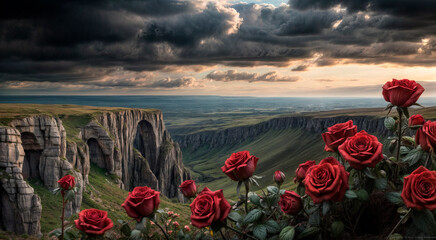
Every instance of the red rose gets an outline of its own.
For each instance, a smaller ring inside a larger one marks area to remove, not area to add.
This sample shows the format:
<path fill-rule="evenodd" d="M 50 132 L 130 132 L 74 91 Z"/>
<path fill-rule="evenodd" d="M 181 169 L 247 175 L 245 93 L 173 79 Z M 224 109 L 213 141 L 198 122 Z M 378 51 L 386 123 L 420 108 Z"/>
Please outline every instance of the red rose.
<path fill-rule="evenodd" d="M 256 168 L 258 158 L 250 155 L 249 151 L 240 151 L 242 152 L 233 153 L 225 162 L 224 166 L 221 168 L 223 172 L 229 176 L 232 180 L 237 181 L 242 181 L 247 179 L 252 176 Z"/>
<path fill-rule="evenodd" d="M 435 152 L 436 148 L 436 122 L 433 122 L 429 120 L 429 121 L 425 122 L 423 126 L 417 130 L 415 137 L 416 144 L 419 144 L 423 150 L 429 152 L 427 151 Z"/>
<path fill-rule="evenodd" d="M 364 169 L 365 167 L 369 167 L 374 168 L 383 158 L 382 150 L 383 146 L 378 140 L 376 136 L 370 135 L 363 130 L 354 136 L 349 138 L 338 148 L 339 152 L 345 161 L 349 163 L 351 167 L 360 170 Z"/>
<path fill-rule="evenodd" d="M 436 171 L 431 171 L 421 165 L 419 168 L 414 171 L 408 176 L 404 177 L 403 192 L 402 190 L 401 196 L 405 204 L 409 208 L 414 208 L 420 210 L 424 209 L 428 209 L 432 212 L 436 207 Z"/>
<path fill-rule="evenodd" d="M 210 226 L 214 222 L 221 222 L 225 220 L 230 212 L 231 211 L 231 207 L 227 200 L 224 197 L 222 190 L 212 191 L 206 187 L 198 195 L 190 205 L 191 211 L 191 221 L 193 225 L 199 228 Z"/>
<path fill-rule="evenodd" d="M 197 192 L 197 188 L 196 184 L 194 180 L 187 180 L 183 182 L 179 187 L 180 188 L 183 195 L 188 198 L 191 198 L 195 196 Z"/>
<path fill-rule="evenodd" d="M 336 152 L 339 146 L 349 137 L 354 136 L 357 132 L 357 126 L 352 124 L 354 123 L 352 122 L 354 121 L 350 120 L 344 123 L 339 123 L 332 126 L 327 129 L 329 130 L 325 133 L 322 133 L 322 137 L 325 143 L 325 151 L 332 152 Z"/>
<path fill-rule="evenodd" d="M 292 214 L 296 214 L 302 210 L 303 206 L 301 196 L 296 193 L 293 191 L 285 191 L 285 193 L 280 196 L 279 206 L 280 206 L 282 211 L 287 214 L 292 215 Z"/>
<path fill-rule="evenodd" d="M 306 194 L 310 196 L 315 204 L 330 200 L 338 202 L 342 200 L 346 192 L 349 187 L 348 181 L 349 177 L 349 173 L 345 170 L 344 166 L 339 163 L 334 157 L 329 157 L 324 159 L 317 165 L 311 167 L 308 172 L 303 182 L 305 184 Z"/>
<path fill-rule="evenodd" d="M 425 122 L 424 117 L 423 119 L 422 115 L 416 114 L 418 115 L 414 115 L 410 116 L 408 123 L 409 127 L 414 128 L 414 127 L 418 127 L 418 128 L 422 126 Z"/>
<path fill-rule="evenodd" d="M 311 167 L 317 164 L 314 162 L 316 161 L 310 160 L 304 163 L 300 164 L 296 170 L 296 177 L 294 179 L 294 183 L 303 181 L 305 178 L 306 174 L 310 167 Z"/>
<path fill-rule="evenodd" d="M 275 182 L 280 185 L 281 184 L 284 182 L 285 178 L 285 174 L 282 172 L 278 170 L 276 171 L 275 171 L 273 179 L 274 181 Z"/>
<path fill-rule="evenodd" d="M 417 101 L 420 96 L 424 91 L 424 88 L 413 80 L 403 79 L 401 80 L 393 79 L 392 82 L 386 82 L 383 88 L 382 94 L 385 100 L 396 106 L 401 107 L 408 107 L 417 102 Z"/>
<path fill-rule="evenodd" d="M 65 175 L 64 177 L 59 180 L 58 179 L 58 183 L 62 189 L 66 191 L 71 189 L 75 187 L 75 177 L 70 175 Z"/>
<path fill-rule="evenodd" d="M 145 186 L 141 187 L 135 187 L 132 192 L 128 192 L 128 196 L 122 206 L 125 210 L 128 216 L 135 218 L 139 223 L 143 217 L 147 217 L 153 214 L 156 209 L 158 209 L 160 202 L 160 192 L 154 190 L 148 187 Z"/>
<path fill-rule="evenodd" d="M 96 209 L 85 209 L 87 210 L 82 210 L 79 214 L 79 219 L 75 220 L 75 225 L 77 229 L 91 235 L 103 235 L 106 231 L 110 229 L 114 226 L 112 220 L 107 217 L 107 212 L 105 211 L 100 210 Z"/>

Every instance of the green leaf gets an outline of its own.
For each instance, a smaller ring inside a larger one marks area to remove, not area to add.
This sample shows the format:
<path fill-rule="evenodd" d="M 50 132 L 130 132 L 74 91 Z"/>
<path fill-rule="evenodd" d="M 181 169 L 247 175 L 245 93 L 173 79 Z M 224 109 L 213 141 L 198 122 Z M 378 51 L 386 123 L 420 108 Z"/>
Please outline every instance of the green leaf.
<path fill-rule="evenodd" d="M 388 239 L 386 240 L 402 240 L 404 239 L 402 235 L 398 233 L 393 233 L 395 234 L 390 235 Z"/>
<path fill-rule="evenodd" d="M 56 188 L 51 192 L 56 195 L 57 194 L 60 192 L 61 188 L 57 187 L 59 188 Z"/>
<path fill-rule="evenodd" d="M 413 137 L 407 136 L 402 136 L 402 141 L 411 144 L 409 145 L 414 145 L 412 146 L 416 145 L 415 140 Z"/>
<path fill-rule="evenodd" d="M 270 206 L 276 205 L 278 203 L 279 199 L 279 195 L 277 194 L 271 194 L 267 196 L 267 201 Z"/>
<path fill-rule="evenodd" d="M 258 209 L 254 209 L 248 213 L 245 217 L 243 221 L 245 223 L 251 223 L 255 222 L 260 219 L 262 215 L 262 211 Z"/>
<path fill-rule="evenodd" d="M 323 201 L 322 206 L 322 214 L 325 216 L 329 211 L 331 207 L 331 202 L 327 201 Z"/>
<path fill-rule="evenodd" d="M 295 235 L 295 230 L 293 226 L 289 226 L 285 227 L 280 233 L 279 238 L 281 240 L 293 240 Z"/>
<path fill-rule="evenodd" d="M 59 228 L 56 229 L 50 232 L 48 236 L 50 236 L 48 237 L 54 236 L 58 237 L 61 236 L 61 229 Z"/>
<path fill-rule="evenodd" d="M 421 148 L 419 147 L 415 149 L 413 149 L 410 151 L 408 153 L 405 157 L 402 158 L 402 161 L 408 163 L 409 166 L 411 166 L 418 162 L 423 154 L 423 152 Z"/>
<path fill-rule="evenodd" d="M 235 212 L 231 212 L 230 214 L 229 212 L 228 218 L 233 221 L 235 222 L 239 222 L 243 219 L 241 215 L 239 213 Z"/>
<path fill-rule="evenodd" d="M 267 235 L 267 228 L 263 225 L 256 225 L 253 230 L 253 235 L 257 238 L 261 240 L 262 240 L 266 239 Z"/>
<path fill-rule="evenodd" d="M 361 189 L 357 191 L 356 194 L 359 200 L 363 201 L 367 201 L 369 199 L 369 195 L 367 191 L 365 189 Z"/>
<path fill-rule="evenodd" d="M 280 195 L 282 195 L 287 191 L 285 189 L 281 189 L 280 191 Z"/>
<path fill-rule="evenodd" d="M 335 238 L 341 238 L 342 235 L 344 231 L 344 223 L 341 221 L 336 221 L 331 224 L 331 229 L 332 237 Z"/>
<path fill-rule="evenodd" d="M 363 171 L 363 172 L 367 177 L 372 179 L 376 179 L 376 177 L 373 173 L 369 168 L 365 168 Z"/>
<path fill-rule="evenodd" d="M 64 234 L 64 239 L 67 240 L 75 240 L 80 238 L 78 237 L 80 237 L 78 233 L 70 231 L 66 231 Z"/>
<path fill-rule="evenodd" d="M 147 218 L 145 217 L 143 217 L 141 221 L 141 222 L 136 223 L 136 229 L 142 231 L 145 227 L 145 223 Z"/>
<path fill-rule="evenodd" d="M 398 205 L 402 205 L 403 203 L 403 201 L 401 197 L 401 193 L 397 192 L 389 192 L 385 194 L 385 197 L 392 203 Z"/>
<path fill-rule="evenodd" d="M 264 224 L 268 232 L 272 234 L 276 234 L 276 233 L 280 232 L 281 229 L 278 223 L 275 221 L 271 219 L 264 223 Z"/>
<path fill-rule="evenodd" d="M 410 151 L 410 149 L 409 148 L 405 146 L 401 146 L 400 149 L 400 153 L 401 155 L 405 155 L 409 153 Z"/>
<path fill-rule="evenodd" d="M 356 198 L 358 197 L 356 193 L 352 190 L 347 190 L 345 194 L 345 198 L 346 197 L 350 199 Z"/>
<path fill-rule="evenodd" d="M 65 196 L 65 200 L 68 201 L 73 201 L 75 197 L 75 192 L 70 190 L 68 191 L 67 192 Z"/>
<path fill-rule="evenodd" d="M 305 193 L 305 188 L 304 184 L 300 183 L 299 183 L 297 187 L 297 193 L 301 196 L 303 196 Z"/>
<path fill-rule="evenodd" d="M 268 186 L 267 189 L 269 193 L 275 194 L 279 194 L 279 189 L 275 186 Z"/>
<path fill-rule="evenodd" d="M 385 189 L 387 187 L 388 183 L 388 182 L 387 178 L 379 178 L 375 180 L 375 187 L 378 189 Z"/>
<path fill-rule="evenodd" d="M 412 217 L 414 224 L 415 225 L 422 231 L 427 234 L 436 235 L 436 223 L 433 215 L 431 211 L 427 209 L 425 209 L 420 211 L 418 210 L 413 210 Z"/>
<path fill-rule="evenodd" d="M 389 151 L 390 153 L 394 153 L 395 148 L 397 147 L 397 140 L 392 140 L 389 144 Z"/>
<path fill-rule="evenodd" d="M 394 132 L 395 130 L 396 132 L 396 128 L 397 128 L 395 119 L 391 117 L 386 117 L 384 121 L 384 124 L 387 129 Z"/>
<path fill-rule="evenodd" d="M 134 240 L 138 240 L 142 239 L 141 233 L 142 232 L 136 229 L 134 229 L 131 233 L 130 237 L 129 238 L 129 239 Z"/>
<path fill-rule="evenodd" d="M 120 229 L 120 230 L 123 235 L 127 237 L 131 235 L 131 231 L 132 231 L 128 223 L 123 223 Z"/>
<path fill-rule="evenodd" d="M 260 198 L 256 193 L 250 192 L 248 196 L 251 203 L 252 203 L 256 205 L 260 206 Z"/>
<path fill-rule="evenodd" d="M 320 225 L 320 216 L 319 211 L 315 211 L 314 213 L 310 215 L 309 219 L 309 223 L 312 225 L 316 225 L 316 226 Z"/>
<path fill-rule="evenodd" d="M 240 197 L 240 189 L 242 185 L 243 181 L 239 181 L 237 185 L 236 192 L 238 197 L 239 195 Z"/>
<path fill-rule="evenodd" d="M 319 233 L 320 231 L 321 230 L 317 227 L 308 227 L 310 228 L 306 228 L 303 232 L 298 235 L 298 237 L 299 239 L 313 236 Z"/>

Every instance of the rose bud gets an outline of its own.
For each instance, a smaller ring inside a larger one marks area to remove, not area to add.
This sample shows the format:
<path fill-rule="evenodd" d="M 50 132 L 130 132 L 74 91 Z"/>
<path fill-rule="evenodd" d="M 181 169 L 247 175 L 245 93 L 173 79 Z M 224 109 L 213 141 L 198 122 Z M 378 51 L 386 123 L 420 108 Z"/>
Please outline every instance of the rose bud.
<path fill-rule="evenodd" d="M 74 220 L 76 228 L 81 231 L 91 235 L 103 235 L 106 231 L 110 229 L 114 226 L 112 220 L 107 217 L 107 212 L 102 210 L 94 209 L 88 209 L 82 210 L 79 214 L 79 219 Z"/>
<path fill-rule="evenodd" d="M 177 229 L 180 225 L 177 221 L 174 221 L 173 224 Z"/>
<path fill-rule="evenodd" d="M 305 178 L 303 182 L 305 186 L 305 193 L 310 196 L 314 203 L 316 204 L 320 203 L 324 201 L 331 201 L 340 202 L 343 198 L 346 192 L 349 187 L 348 181 L 349 177 L 349 173 L 345 170 L 344 166 L 339 163 L 334 157 L 329 157 L 324 159 L 317 165 L 311 167 L 307 173 Z"/>
<path fill-rule="evenodd" d="M 405 204 L 409 208 L 413 208 L 418 210 L 427 209 L 431 211 L 436 210 L 436 171 L 431 171 L 424 167 L 420 166 L 409 175 L 404 178 L 403 190 L 402 191 L 401 196 Z"/>
<path fill-rule="evenodd" d="M 148 187 L 145 186 L 141 187 L 135 187 L 132 192 L 129 192 L 125 202 L 121 205 L 125 210 L 128 216 L 135 218 L 139 223 L 143 217 L 147 217 L 153 215 L 155 210 L 158 209 L 160 202 L 160 192 L 154 190 Z"/>
<path fill-rule="evenodd" d="M 279 206 L 280 206 L 282 211 L 287 214 L 291 215 L 296 214 L 302 210 L 303 206 L 301 196 L 296 193 L 292 191 L 285 191 L 285 193 L 280 196 Z"/>
<path fill-rule="evenodd" d="M 302 182 L 304 179 L 309 168 L 315 165 L 316 165 L 315 161 L 311 160 L 309 160 L 304 163 L 300 164 L 296 170 L 296 176 L 294 179 L 294 183 L 298 182 Z"/>
<path fill-rule="evenodd" d="M 278 170 L 276 171 L 275 172 L 273 178 L 274 182 L 278 184 L 279 185 L 281 185 L 285 180 L 285 174 L 282 172 Z"/>
<path fill-rule="evenodd" d="M 197 188 L 196 184 L 194 180 L 187 180 L 183 182 L 179 187 L 182 193 L 186 198 L 190 198 L 195 197 L 195 196 L 197 193 Z"/>
<path fill-rule="evenodd" d="M 431 152 L 435 153 L 436 147 L 436 122 L 432 121 L 428 120 L 430 121 L 425 122 L 423 126 L 417 130 L 415 137 L 415 140 L 417 145 L 419 144 L 424 151 Z"/>
<path fill-rule="evenodd" d="M 58 183 L 62 189 L 66 191 L 70 190 L 75 187 L 75 177 L 70 175 L 66 175 L 59 180 L 58 179 Z"/>
<path fill-rule="evenodd" d="M 352 137 L 348 138 L 343 144 L 339 146 L 339 152 L 345 161 L 349 163 L 351 167 L 358 170 L 362 170 L 366 167 L 374 168 L 384 157 L 382 152 L 383 146 L 378 140 L 376 136 L 370 135 L 363 130 Z"/>
<path fill-rule="evenodd" d="M 200 192 L 190 205 L 191 212 L 191 216 L 190 218 L 193 226 L 197 226 L 195 227 L 200 228 L 211 226 L 210 225 L 215 222 L 223 222 L 227 217 L 231 210 L 231 207 L 227 200 L 225 199 L 223 194 L 223 190 L 212 191 L 206 187 Z"/>
<path fill-rule="evenodd" d="M 400 80 L 394 79 L 390 82 L 386 82 L 383 88 L 382 94 L 385 100 L 393 105 L 400 107 L 408 107 L 416 103 L 419 98 L 424 91 L 424 88 L 413 80 L 404 79 Z"/>
<path fill-rule="evenodd" d="M 185 225 L 184 228 L 187 232 L 191 231 L 190 227 L 187 225 Z"/>
<path fill-rule="evenodd" d="M 357 126 L 352 124 L 354 123 L 353 122 L 354 121 L 350 120 L 344 123 L 339 123 L 332 126 L 327 129 L 327 132 L 323 133 L 322 132 L 322 137 L 325 143 L 325 145 L 324 150 L 330 152 L 336 152 L 339 146 L 349 137 L 354 136 L 357 132 Z"/>
<path fill-rule="evenodd" d="M 423 126 L 425 122 L 425 119 L 421 116 L 423 115 L 416 114 L 418 115 L 414 115 L 410 116 L 408 123 L 408 124 L 411 129 L 415 129 L 415 130 Z"/>
<path fill-rule="evenodd" d="M 242 152 L 233 153 L 225 162 L 224 166 L 221 168 L 224 173 L 229 176 L 232 180 L 237 181 L 241 181 L 245 180 L 249 178 L 253 175 L 257 165 L 258 158 L 250 155 L 249 151 L 240 151 Z"/>

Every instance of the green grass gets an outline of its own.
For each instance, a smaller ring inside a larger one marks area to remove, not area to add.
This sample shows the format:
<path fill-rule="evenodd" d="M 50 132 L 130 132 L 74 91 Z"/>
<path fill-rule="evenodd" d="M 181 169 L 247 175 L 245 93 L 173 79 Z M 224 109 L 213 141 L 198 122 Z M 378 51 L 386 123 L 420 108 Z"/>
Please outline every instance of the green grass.
<path fill-rule="evenodd" d="M 300 129 L 288 129 L 286 130 L 272 130 L 262 134 L 254 139 L 247 140 L 234 146 L 227 146 L 211 149 L 204 148 L 194 151 L 187 149 L 183 149 L 183 154 L 184 162 L 193 172 L 194 176 L 200 180 L 199 184 L 206 186 L 212 189 L 223 189 L 226 197 L 236 199 L 236 182 L 232 181 L 221 171 L 221 167 L 229 156 L 234 152 L 248 150 L 253 155 L 259 157 L 257 168 L 255 174 L 264 177 L 258 181 L 261 186 L 273 185 L 272 177 L 275 170 L 282 170 L 287 176 L 284 188 L 293 188 L 293 180 L 294 172 L 300 163 L 310 160 L 320 160 L 330 154 L 323 151 L 324 144 L 319 134 L 309 133 Z"/>
<path fill-rule="evenodd" d="M 107 211 L 110 219 L 111 217 L 116 227 L 118 224 L 118 219 L 133 223 L 131 218 L 127 216 L 124 210 L 121 206 L 128 194 L 128 192 L 119 188 L 115 178 L 109 174 L 103 169 L 92 164 L 89 176 L 90 185 L 87 185 L 86 190 L 83 195 L 81 210 L 85 209 L 94 208 Z M 60 227 L 61 203 L 61 195 L 54 195 L 48 190 L 38 181 L 29 181 L 30 185 L 34 188 L 35 192 L 40 196 L 42 205 L 43 207 L 41 219 L 41 231 L 46 238 L 49 232 Z M 168 208 L 173 211 L 180 214 L 183 217 L 177 220 L 182 224 L 189 224 L 189 218 L 185 217 L 190 215 L 190 212 L 188 204 L 175 203 L 171 200 L 161 195 L 161 203 L 159 208 L 162 209 Z M 78 218 L 76 213 L 69 218 L 70 223 L 72 224 L 73 220 Z"/>

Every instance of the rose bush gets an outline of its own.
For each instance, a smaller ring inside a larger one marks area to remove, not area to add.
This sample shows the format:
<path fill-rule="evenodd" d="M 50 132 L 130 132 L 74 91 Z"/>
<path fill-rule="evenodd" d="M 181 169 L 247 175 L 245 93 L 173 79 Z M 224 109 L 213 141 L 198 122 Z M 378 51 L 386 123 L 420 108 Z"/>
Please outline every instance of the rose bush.
<path fill-rule="evenodd" d="M 357 132 L 357 126 L 353 125 L 353 122 L 354 121 L 350 120 L 344 123 L 339 123 L 332 126 L 328 128 L 326 132 L 322 134 L 322 137 L 325 143 L 325 151 L 332 152 L 336 152 L 339 146 L 349 137 L 354 136 Z"/>
<path fill-rule="evenodd" d="M 396 106 L 401 107 L 409 107 L 415 103 L 416 103 L 419 98 L 424 91 L 424 88 L 413 80 L 404 79 L 400 80 L 394 79 L 391 81 L 386 83 L 383 87 L 382 93 L 385 100 Z"/>
<path fill-rule="evenodd" d="M 329 157 L 324 159 L 317 165 L 311 167 L 308 172 L 303 182 L 305 186 L 306 190 L 306 194 L 310 196 L 314 203 L 320 203 L 324 201 L 335 201 L 337 202 L 342 200 L 344 196 L 346 191 L 349 187 L 348 181 L 349 173 L 345 170 L 344 166 L 339 163 L 334 157 Z"/>
<path fill-rule="evenodd" d="M 95 209 L 88 209 L 82 210 L 79 214 L 79 219 L 75 220 L 75 225 L 77 229 L 87 234 L 94 235 L 102 235 L 114 226 L 112 220 L 108 216 L 106 211 Z"/>
<path fill-rule="evenodd" d="M 362 131 L 353 136 L 348 138 L 338 149 L 343 159 L 349 163 L 351 167 L 360 170 L 364 169 L 365 167 L 369 167 L 373 168 L 384 158 L 382 153 L 383 145 L 378 141 L 377 137 L 369 134 L 362 130 Z"/>
<path fill-rule="evenodd" d="M 195 196 L 197 193 L 197 186 L 194 180 L 187 180 L 183 182 L 179 187 L 182 193 L 185 197 L 190 198 L 195 197 Z"/>
<path fill-rule="evenodd" d="M 221 170 L 234 181 L 242 181 L 247 179 L 252 176 L 256 168 L 259 159 L 257 157 L 250 155 L 249 151 L 240 151 L 242 152 L 233 153 L 225 162 L 223 167 L 221 167 Z"/>
<path fill-rule="evenodd" d="M 231 210 L 231 206 L 225 198 L 222 190 L 212 191 L 209 188 L 205 187 L 198 195 L 195 199 L 190 205 L 191 213 L 191 221 L 194 226 L 201 228 L 209 226 L 217 222 L 223 222 L 227 217 Z"/>
<path fill-rule="evenodd" d="M 417 130 L 415 138 L 416 143 L 420 145 L 422 149 L 428 152 L 430 151 L 434 153 L 436 148 L 436 122 L 433 122 L 429 120 L 429 121 L 425 122 L 423 126 L 419 129 Z"/>
<path fill-rule="evenodd" d="M 124 203 L 121 205 L 125 210 L 128 216 L 135 219 L 139 222 L 141 221 L 143 217 L 148 217 L 154 214 L 155 210 L 157 210 L 159 206 L 160 202 L 160 192 L 154 190 L 148 187 L 144 186 L 142 187 L 134 187 L 133 191 L 128 193 L 128 197 L 126 198 Z"/>

